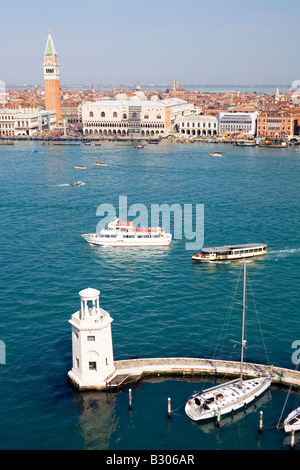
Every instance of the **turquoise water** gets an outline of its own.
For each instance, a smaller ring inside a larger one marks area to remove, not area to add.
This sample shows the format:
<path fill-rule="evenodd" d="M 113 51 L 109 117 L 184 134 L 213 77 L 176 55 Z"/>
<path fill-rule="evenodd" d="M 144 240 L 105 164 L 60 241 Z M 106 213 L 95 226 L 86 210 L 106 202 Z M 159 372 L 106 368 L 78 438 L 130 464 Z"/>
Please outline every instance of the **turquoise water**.
<path fill-rule="evenodd" d="M 150 210 L 151 204 L 204 204 L 204 230 L 205 246 L 258 242 L 268 243 L 269 254 L 264 258 L 247 264 L 260 326 L 251 318 L 247 336 L 246 360 L 294 368 L 291 358 L 293 341 L 300 339 L 300 328 L 298 319 L 300 242 L 299 237 L 299 177 L 300 151 L 291 149 L 240 148 L 227 145 L 162 143 L 148 146 L 141 150 L 111 142 L 103 143 L 102 147 L 70 146 L 45 146 L 38 142 L 26 143 L 16 142 L 14 146 L 0 146 L 1 177 L 1 316 L 0 339 L 6 345 L 6 363 L 0 365 L 2 398 L 0 408 L 0 449 L 285 449 L 290 446 L 283 432 L 277 431 L 276 427 L 287 393 L 276 386 L 251 408 L 223 421 L 219 430 L 211 424 L 201 425 L 190 421 L 184 414 L 184 405 L 190 393 L 201 388 L 201 382 L 154 379 L 133 386 L 133 410 L 128 411 L 128 388 L 114 394 L 77 392 L 67 384 L 67 372 L 72 368 L 70 316 L 79 308 L 79 290 L 90 286 L 101 290 L 100 304 L 114 319 L 112 326 L 115 360 L 136 357 L 214 357 L 219 336 L 230 305 L 240 270 L 240 263 L 200 265 L 191 263 L 192 252 L 185 249 L 185 240 L 174 240 L 168 248 L 114 249 L 88 246 L 79 234 L 95 230 L 100 219 L 95 212 L 101 203 L 113 204 L 117 210 L 120 195 L 128 197 L 128 206 L 137 203 L 143 204 Z M 238 350 L 230 340 L 224 342 L 220 358 L 238 360 Z M 239 305 L 231 320 L 231 339 L 238 340 L 240 333 Z M 264 433 L 258 434 L 259 410 L 264 410 Z M 65 185 L 80 178 L 86 185 L 75 188 Z M 167 419 L 167 397 L 172 399 L 172 419 Z M 209 153 L 214 150 L 224 151 L 224 158 L 214 158 Z M 109 165 L 103 168 L 93 166 L 94 161 L 105 161 Z M 85 171 L 74 170 L 73 164 L 87 165 Z M 293 395 L 288 406 L 293 409 Z"/>

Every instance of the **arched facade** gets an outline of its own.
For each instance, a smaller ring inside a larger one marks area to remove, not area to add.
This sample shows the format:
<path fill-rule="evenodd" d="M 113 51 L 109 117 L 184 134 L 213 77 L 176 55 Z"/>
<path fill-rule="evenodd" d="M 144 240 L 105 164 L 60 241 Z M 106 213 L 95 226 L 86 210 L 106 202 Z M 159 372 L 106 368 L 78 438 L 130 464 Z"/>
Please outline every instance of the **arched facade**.
<path fill-rule="evenodd" d="M 179 126 L 179 132 L 183 135 L 188 137 L 192 136 L 199 137 L 209 137 L 218 135 L 218 118 L 214 116 L 198 115 L 194 116 L 190 116 L 185 118 L 180 119 Z"/>
<path fill-rule="evenodd" d="M 175 125 L 179 116 L 184 116 L 191 113 L 193 108 L 192 104 L 179 99 L 155 100 L 138 99 L 138 95 L 131 98 L 133 99 L 121 99 L 109 100 L 105 99 L 91 103 L 86 103 L 82 105 L 82 113 L 83 133 L 86 135 L 92 135 L 107 136 L 114 135 L 139 136 L 158 135 L 165 136 L 175 130 Z M 121 97 L 118 93 L 117 98 Z"/>

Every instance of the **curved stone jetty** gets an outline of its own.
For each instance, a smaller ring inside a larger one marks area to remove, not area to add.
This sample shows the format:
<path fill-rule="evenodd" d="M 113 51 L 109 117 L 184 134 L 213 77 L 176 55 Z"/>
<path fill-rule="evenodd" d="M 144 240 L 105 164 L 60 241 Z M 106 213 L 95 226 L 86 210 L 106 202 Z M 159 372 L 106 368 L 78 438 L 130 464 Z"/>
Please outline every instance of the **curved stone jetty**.
<path fill-rule="evenodd" d="M 225 378 L 239 376 L 240 372 L 240 362 L 222 360 L 195 358 L 148 358 L 121 360 L 114 361 L 115 369 L 114 373 L 109 376 L 106 381 L 106 386 L 92 387 L 92 389 L 105 390 L 112 390 L 120 388 L 138 381 L 146 377 L 165 376 L 187 378 L 206 376 Z M 267 373 L 272 375 L 272 384 L 288 387 L 292 385 L 295 389 L 300 390 L 300 371 L 296 371 L 291 369 L 252 363 L 244 363 L 243 377 L 258 377 Z M 88 388 L 82 386 L 82 390 Z"/>

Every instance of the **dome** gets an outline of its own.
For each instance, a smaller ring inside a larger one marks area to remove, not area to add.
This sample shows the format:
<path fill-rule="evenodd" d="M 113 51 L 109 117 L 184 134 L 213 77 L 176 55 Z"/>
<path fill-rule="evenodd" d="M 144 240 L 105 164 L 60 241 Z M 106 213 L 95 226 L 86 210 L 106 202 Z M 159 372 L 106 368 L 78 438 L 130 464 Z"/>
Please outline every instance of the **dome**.
<path fill-rule="evenodd" d="M 150 100 L 153 101 L 159 101 L 159 99 L 158 95 L 154 95 L 152 96 L 151 96 Z"/>
<path fill-rule="evenodd" d="M 97 297 L 100 295 L 100 291 L 96 289 L 90 287 L 85 289 L 79 292 L 80 297 L 87 299 L 92 299 Z"/>
<path fill-rule="evenodd" d="M 127 100 L 127 95 L 124 93 L 118 93 L 117 95 L 116 93 L 115 99 L 118 100 Z"/>
<path fill-rule="evenodd" d="M 133 94 L 135 95 L 132 95 L 131 99 L 134 100 L 144 100 L 146 99 L 145 94 L 141 91 L 137 91 Z"/>

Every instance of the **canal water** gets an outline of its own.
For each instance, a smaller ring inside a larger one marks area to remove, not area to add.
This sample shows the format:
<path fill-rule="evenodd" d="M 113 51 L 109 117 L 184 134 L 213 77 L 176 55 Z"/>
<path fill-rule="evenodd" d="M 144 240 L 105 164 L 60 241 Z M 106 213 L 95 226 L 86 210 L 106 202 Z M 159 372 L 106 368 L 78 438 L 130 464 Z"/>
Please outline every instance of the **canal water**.
<path fill-rule="evenodd" d="M 132 411 L 128 410 L 128 387 L 114 394 L 99 392 L 79 393 L 67 383 L 67 372 L 72 368 L 71 325 L 67 322 L 80 305 L 79 291 L 87 286 L 101 290 L 100 305 L 112 315 L 114 359 L 161 357 L 200 357 L 239 360 L 241 311 L 240 298 L 233 306 L 221 349 L 217 349 L 235 291 L 241 267 L 239 262 L 203 265 L 191 262 L 192 250 L 188 250 L 184 236 L 165 248 L 112 248 L 90 247 L 80 235 L 85 232 L 93 232 L 101 218 L 96 212 L 100 205 L 109 204 L 118 210 L 120 196 L 126 196 L 128 205 L 140 204 L 150 212 L 153 204 L 204 206 L 204 246 L 260 242 L 268 244 L 268 256 L 247 264 L 253 303 L 249 298 L 246 360 L 295 369 L 293 342 L 300 340 L 300 326 L 298 317 L 300 265 L 299 214 L 299 181 L 300 151 L 293 148 L 281 149 L 251 148 L 199 143 L 185 144 L 166 141 L 139 149 L 125 142 L 104 142 L 98 147 L 88 146 L 44 145 L 40 142 L 16 142 L 12 146 L 0 145 L 1 178 L 1 316 L 0 337 L 2 348 L 1 364 L 0 449 L 202 450 L 208 449 L 288 449 L 290 441 L 277 426 L 288 391 L 275 386 L 253 406 L 222 421 L 218 430 L 214 423 L 202 424 L 193 422 L 184 414 L 184 405 L 190 394 L 209 384 L 199 381 L 152 377 L 132 386 Z M 285 413 L 294 408 L 298 396 L 291 393 Z M 258 433 L 260 411 L 263 411 L 264 427 L 262 435 Z M 171 397 L 172 419 L 167 418 L 167 401 Z M 211 151 L 224 151 L 222 159 L 211 156 Z M 68 183 L 82 179 L 84 186 L 72 187 Z M 107 167 L 94 167 L 94 161 L 107 162 Z M 74 170 L 74 164 L 86 166 L 86 170 Z M 171 219 L 171 232 L 175 224 Z"/>

